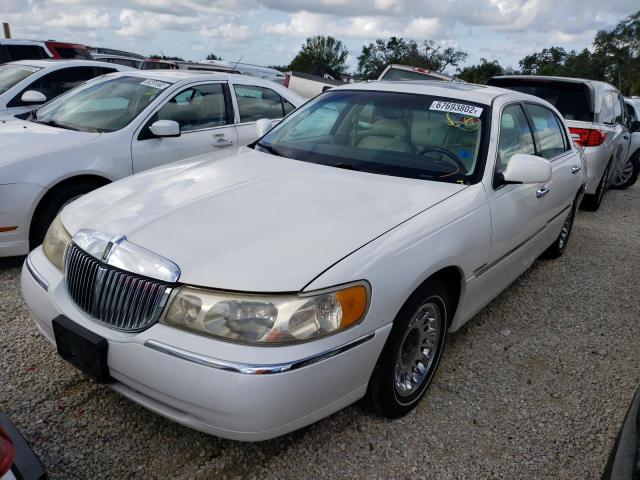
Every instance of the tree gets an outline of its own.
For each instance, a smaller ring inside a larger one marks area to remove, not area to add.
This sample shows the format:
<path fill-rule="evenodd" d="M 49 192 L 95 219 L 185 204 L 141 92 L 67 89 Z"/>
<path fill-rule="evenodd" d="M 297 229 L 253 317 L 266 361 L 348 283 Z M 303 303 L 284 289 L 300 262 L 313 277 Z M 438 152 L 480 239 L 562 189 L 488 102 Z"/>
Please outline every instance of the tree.
<path fill-rule="evenodd" d="M 220 57 L 212 53 L 211 53 L 207 55 L 206 60 L 222 61 L 222 57 Z"/>
<path fill-rule="evenodd" d="M 466 67 L 462 70 L 458 69 L 458 78 L 467 82 L 479 84 L 484 84 L 492 77 L 504 74 L 504 70 L 496 60 L 489 62 L 485 58 L 481 58 L 479 64 Z"/>
<path fill-rule="evenodd" d="M 617 86 L 624 94 L 640 94 L 640 11 L 622 20 L 612 31 L 599 31 L 596 35 L 594 42 L 594 55 L 601 61 L 604 79 Z"/>
<path fill-rule="evenodd" d="M 545 75 L 560 75 L 566 59 L 568 55 L 564 48 L 554 46 L 524 57 L 519 63 L 522 74 Z"/>
<path fill-rule="evenodd" d="M 160 55 L 154 54 L 152 55 L 151 55 L 147 58 L 154 59 L 168 60 L 179 61 L 185 61 L 183 58 L 179 57 L 175 57 Z"/>
<path fill-rule="evenodd" d="M 456 67 L 468 57 L 466 52 L 449 47 L 443 49 L 432 40 L 424 41 L 420 45 L 415 41 L 391 36 L 386 42 L 382 39 L 378 39 L 374 42 L 367 45 L 363 45 L 361 53 L 358 57 L 358 75 L 365 79 L 377 79 L 386 66 L 394 63 L 426 68 L 430 70 L 441 72 L 450 65 Z"/>
<path fill-rule="evenodd" d="M 307 38 L 300 51 L 294 58 L 289 66 L 290 70 L 306 73 L 311 73 L 315 71 L 319 68 L 333 72 L 339 76 L 344 75 L 347 70 L 346 60 L 349 52 L 342 42 L 331 36 L 319 36 L 321 35 Z"/>

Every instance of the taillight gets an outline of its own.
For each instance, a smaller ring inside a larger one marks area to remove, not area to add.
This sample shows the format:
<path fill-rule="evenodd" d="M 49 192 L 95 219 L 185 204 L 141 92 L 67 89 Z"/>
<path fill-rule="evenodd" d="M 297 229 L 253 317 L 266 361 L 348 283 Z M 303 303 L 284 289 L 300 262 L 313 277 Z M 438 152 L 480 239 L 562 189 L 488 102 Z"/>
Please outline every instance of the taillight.
<path fill-rule="evenodd" d="M 569 128 L 573 141 L 584 147 L 593 147 L 598 146 L 604 143 L 607 137 L 607 132 L 601 130 L 593 129 L 579 128 L 571 127 Z"/>
<path fill-rule="evenodd" d="M 5 431 L 0 427 L 0 477 L 1 477 L 10 471 L 11 467 L 13 464 L 15 453 L 14 447 Z"/>
<path fill-rule="evenodd" d="M 287 74 L 283 83 L 283 86 L 286 88 L 290 87 L 289 86 L 290 76 L 291 75 Z"/>

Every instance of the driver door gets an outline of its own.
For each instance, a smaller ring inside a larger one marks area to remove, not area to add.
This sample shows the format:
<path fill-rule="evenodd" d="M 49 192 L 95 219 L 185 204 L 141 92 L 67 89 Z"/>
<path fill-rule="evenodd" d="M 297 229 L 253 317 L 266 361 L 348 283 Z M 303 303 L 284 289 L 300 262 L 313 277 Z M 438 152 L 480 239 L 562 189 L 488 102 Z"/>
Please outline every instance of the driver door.
<path fill-rule="evenodd" d="M 163 103 L 136 132 L 132 140 L 132 151 L 133 169 L 135 173 L 164 164 L 199 155 L 211 154 L 213 158 L 222 158 L 237 151 L 237 132 L 233 120 L 233 111 L 227 82 L 208 82 L 186 87 Z M 148 128 L 157 120 L 174 120 L 180 125 L 181 133 L 179 137 L 155 137 Z"/>

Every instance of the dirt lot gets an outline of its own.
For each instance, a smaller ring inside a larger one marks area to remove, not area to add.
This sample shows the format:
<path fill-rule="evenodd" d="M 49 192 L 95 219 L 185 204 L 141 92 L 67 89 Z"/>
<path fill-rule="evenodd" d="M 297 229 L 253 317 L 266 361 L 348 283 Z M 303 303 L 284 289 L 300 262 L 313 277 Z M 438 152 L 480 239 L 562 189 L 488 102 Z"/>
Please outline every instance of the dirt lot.
<path fill-rule="evenodd" d="M 92 382 L 56 356 L 54 349 L 37 333 L 19 293 L 20 259 L 0 260 L 0 407 L 10 415 L 41 457 L 53 478 L 336 478 L 598 478 L 640 377 L 640 184 L 629 190 L 608 192 L 599 213 L 579 212 L 568 253 L 558 261 L 540 261 L 460 331 L 450 336 L 444 358 L 431 389 L 419 407 L 405 418 L 392 422 L 372 417 L 358 404 L 303 430 L 276 440 L 255 444 L 242 444 L 207 436 L 166 421 Z"/>

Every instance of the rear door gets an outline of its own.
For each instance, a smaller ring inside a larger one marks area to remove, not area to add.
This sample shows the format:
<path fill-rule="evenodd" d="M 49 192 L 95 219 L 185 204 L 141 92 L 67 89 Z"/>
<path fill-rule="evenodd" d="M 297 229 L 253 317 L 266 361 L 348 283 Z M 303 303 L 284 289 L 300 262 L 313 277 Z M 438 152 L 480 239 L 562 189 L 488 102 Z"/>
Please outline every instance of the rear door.
<path fill-rule="evenodd" d="M 582 186 L 581 161 L 578 153 L 573 150 L 566 133 L 566 129 L 560 118 L 553 111 L 542 105 L 533 103 L 525 103 L 525 109 L 536 140 L 536 155 L 546 159 L 551 163 L 553 173 L 552 178 L 548 183 L 547 200 L 547 228 L 558 232 L 568 213 L 575 196 Z"/>
<path fill-rule="evenodd" d="M 233 121 L 233 110 L 227 82 L 204 82 L 184 87 L 161 104 L 136 132 L 132 140 L 132 156 L 134 173 L 164 164 L 190 157 L 209 153 L 214 157 L 226 156 L 236 151 L 238 142 L 236 128 Z M 157 120 L 174 120 L 180 125 L 181 136 L 173 138 L 156 138 L 148 128 Z"/>
<path fill-rule="evenodd" d="M 280 121 L 283 117 L 296 108 L 292 104 L 273 90 L 269 88 L 259 86 L 243 84 L 233 84 L 234 98 L 238 113 L 236 119 L 238 130 L 238 141 L 240 145 L 246 145 L 257 139 L 255 122 L 260 119 L 270 119 L 274 125 Z"/>

